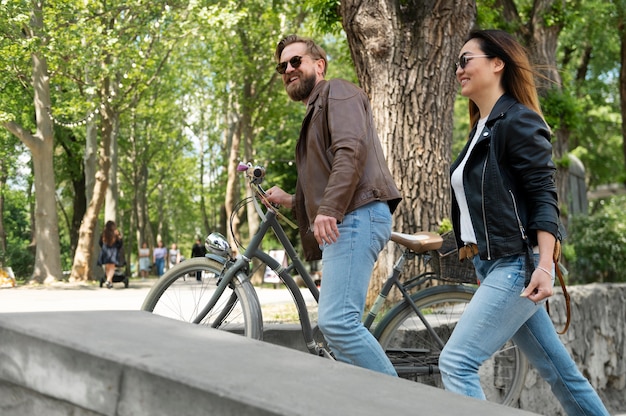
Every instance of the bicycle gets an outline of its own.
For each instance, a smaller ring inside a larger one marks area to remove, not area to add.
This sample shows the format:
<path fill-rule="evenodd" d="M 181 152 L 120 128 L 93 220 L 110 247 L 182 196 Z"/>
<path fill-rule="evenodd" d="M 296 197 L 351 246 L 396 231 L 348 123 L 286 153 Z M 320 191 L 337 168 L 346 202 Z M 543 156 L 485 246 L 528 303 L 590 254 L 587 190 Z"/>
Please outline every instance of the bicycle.
<path fill-rule="evenodd" d="M 307 348 L 311 354 L 332 358 L 317 327 L 311 324 L 307 306 L 300 288 L 292 275 L 298 274 L 317 302 L 319 298 L 319 290 L 278 220 L 282 217 L 277 208 L 266 202 L 262 203 L 265 194 L 261 186 L 266 171 L 262 167 L 240 164 L 239 170 L 243 171 L 256 195 L 251 198 L 262 220 L 258 230 L 242 253 L 234 257 L 226 239 L 220 233 L 213 233 L 205 240 L 208 251 L 206 257 L 186 260 L 166 272 L 151 289 L 142 306 L 142 310 L 239 334 L 261 340 L 263 336 L 263 319 L 259 300 L 250 278 L 253 271 L 250 265 L 254 258 L 268 266 L 278 275 L 293 297 Z M 472 268 L 467 277 L 448 267 L 443 259 L 454 259 L 456 247 L 443 253 L 444 239 L 438 233 L 420 232 L 413 235 L 393 232 L 391 240 L 403 249 L 371 309 L 365 313 L 363 321 L 383 347 L 400 377 L 442 388 L 438 365 L 439 354 L 463 311 L 475 291 L 475 275 Z M 510 341 L 481 366 L 480 375 L 482 385 L 488 400 L 512 406 L 521 393 L 527 368 L 527 361 L 516 345 Z M 271 229 L 291 261 L 285 268 L 260 247 L 265 236 Z M 417 258 L 425 268 L 430 263 L 433 267 L 406 281 L 400 280 L 405 262 Z M 378 323 L 373 325 L 393 287 L 399 290 L 402 299 L 384 313 Z M 423 289 L 424 283 L 436 281 L 440 284 Z M 198 271 L 202 273 L 201 282 L 187 276 L 195 276 Z M 248 203 L 250 199 L 244 199 L 240 204 Z"/>

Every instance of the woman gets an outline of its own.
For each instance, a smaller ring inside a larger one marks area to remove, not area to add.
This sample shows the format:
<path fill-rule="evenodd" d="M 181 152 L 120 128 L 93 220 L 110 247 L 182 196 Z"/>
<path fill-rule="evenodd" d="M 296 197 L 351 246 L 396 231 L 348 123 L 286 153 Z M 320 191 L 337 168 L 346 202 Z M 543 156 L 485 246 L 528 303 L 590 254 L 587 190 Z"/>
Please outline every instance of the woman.
<path fill-rule="evenodd" d="M 168 253 L 169 263 L 168 268 L 171 268 L 179 263 L 180 263 L 181 259 L 180 251 L 177 247 L 177 243 L 172 243 Z"/>
<path fill-rule="evenodd" d="M 107 221 L 99 242 L 101 249 L 98 261 L 99 266 L 104 264 L 106 280 L 106 287 L 110 289 L 112 286 L 114 273 L 117 266 L 123 264 L 123 259 L 121 258 L 123 241 L 114 221 Z"/>
<path fill-rule="evenodd" d="M 472 131 L 468 143 L 451 167 L 452 201 L 452 220 L 460 255 L 472 260 L 481 284 L 441 354 L 440 367 L 445 388 L 464 395 L 485 399 L 479 382 L 478 367 L 512 337 L 549 385 L 568 415 L 608 415 L 607 410 L 587 380 L 583 377 L 561 342 L 546 311 L 544 302 L 553 292 L 554 273 L 552 256 L 558 234 L 559 214 L 549 129 L 542 116 L 529 60 L 523 48 L 507 32 L 488 30 L 472 32 L 460 52 L 456 72 L 462 95 L 469 98 Z"/>
<path fill-rule="evenodd" d="M 148 277 L 150 267 L 150 250 L 147 243 L 143 241 L 142 246 L 139 250 L 139 265 L 140 275 L 143 281 Z"/>
<path fill-rule="evenodd" d="M 153 253 L 153 262 L 156 268 L 157 274 L 159 277 L 163 275 L 164 271 L 165 261 L 167 254 L 167 248 L 165 248 L 162 240 L 157 240 L 157 247 L 154 248 Z"/>

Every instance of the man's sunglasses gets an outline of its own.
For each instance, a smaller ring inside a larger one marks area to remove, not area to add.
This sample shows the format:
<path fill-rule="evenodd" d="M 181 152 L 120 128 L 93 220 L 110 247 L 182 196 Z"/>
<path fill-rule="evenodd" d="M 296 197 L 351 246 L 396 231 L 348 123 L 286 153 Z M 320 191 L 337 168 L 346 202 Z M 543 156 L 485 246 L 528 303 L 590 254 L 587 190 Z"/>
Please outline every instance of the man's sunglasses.
<path fill-rule="evenodd" d="M 459 68 L 464 69 L 470 60 L 476 58 L 492 58 L 492 56 L 488 55 L 462 55 L 456 63 L 455 61 L 455 70 Z"/>
<path fill-rule="evenodd" d="M 276 70 L 280 75 L 285 74 L 286 71 L 289 63 L 294 69 L 296 69 L 301 65 L 303 56 L 294 56 L 287 61 L 278 63 L 276 66 Z"/>

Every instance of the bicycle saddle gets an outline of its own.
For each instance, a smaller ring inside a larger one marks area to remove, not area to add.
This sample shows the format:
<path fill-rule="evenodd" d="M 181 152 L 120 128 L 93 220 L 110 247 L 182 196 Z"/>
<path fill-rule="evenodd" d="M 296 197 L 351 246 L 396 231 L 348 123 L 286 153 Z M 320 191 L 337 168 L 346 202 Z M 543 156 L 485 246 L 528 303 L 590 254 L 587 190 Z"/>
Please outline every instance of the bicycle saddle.
<path fill-rule="evenodd" d="M 408 248 L 418 254 L 429 251 L 438 249 L 442 246 L 443 242 L 441 235 L 431 232 L 419 232 L 415 234 L 406 234 L 392 231 L 391 240 Z"/>

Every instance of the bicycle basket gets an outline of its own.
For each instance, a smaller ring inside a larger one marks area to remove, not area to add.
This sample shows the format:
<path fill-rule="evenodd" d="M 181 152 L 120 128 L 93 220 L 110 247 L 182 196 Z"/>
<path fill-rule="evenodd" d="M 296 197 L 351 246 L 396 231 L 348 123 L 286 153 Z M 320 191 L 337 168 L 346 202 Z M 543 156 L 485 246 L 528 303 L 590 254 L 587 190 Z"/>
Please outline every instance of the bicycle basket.
<path fill-rule="evenodd" d="M 442 234 L 443 242 L 441 248 L 435 251 L 432 259 L 433 265 L 441 280 L 457 283 L 463 283 L 476 284 L 477 280 L 473 264 L 471 260 L 460 261 L 458 257 L 458 251 L 453 231 Z"/>

